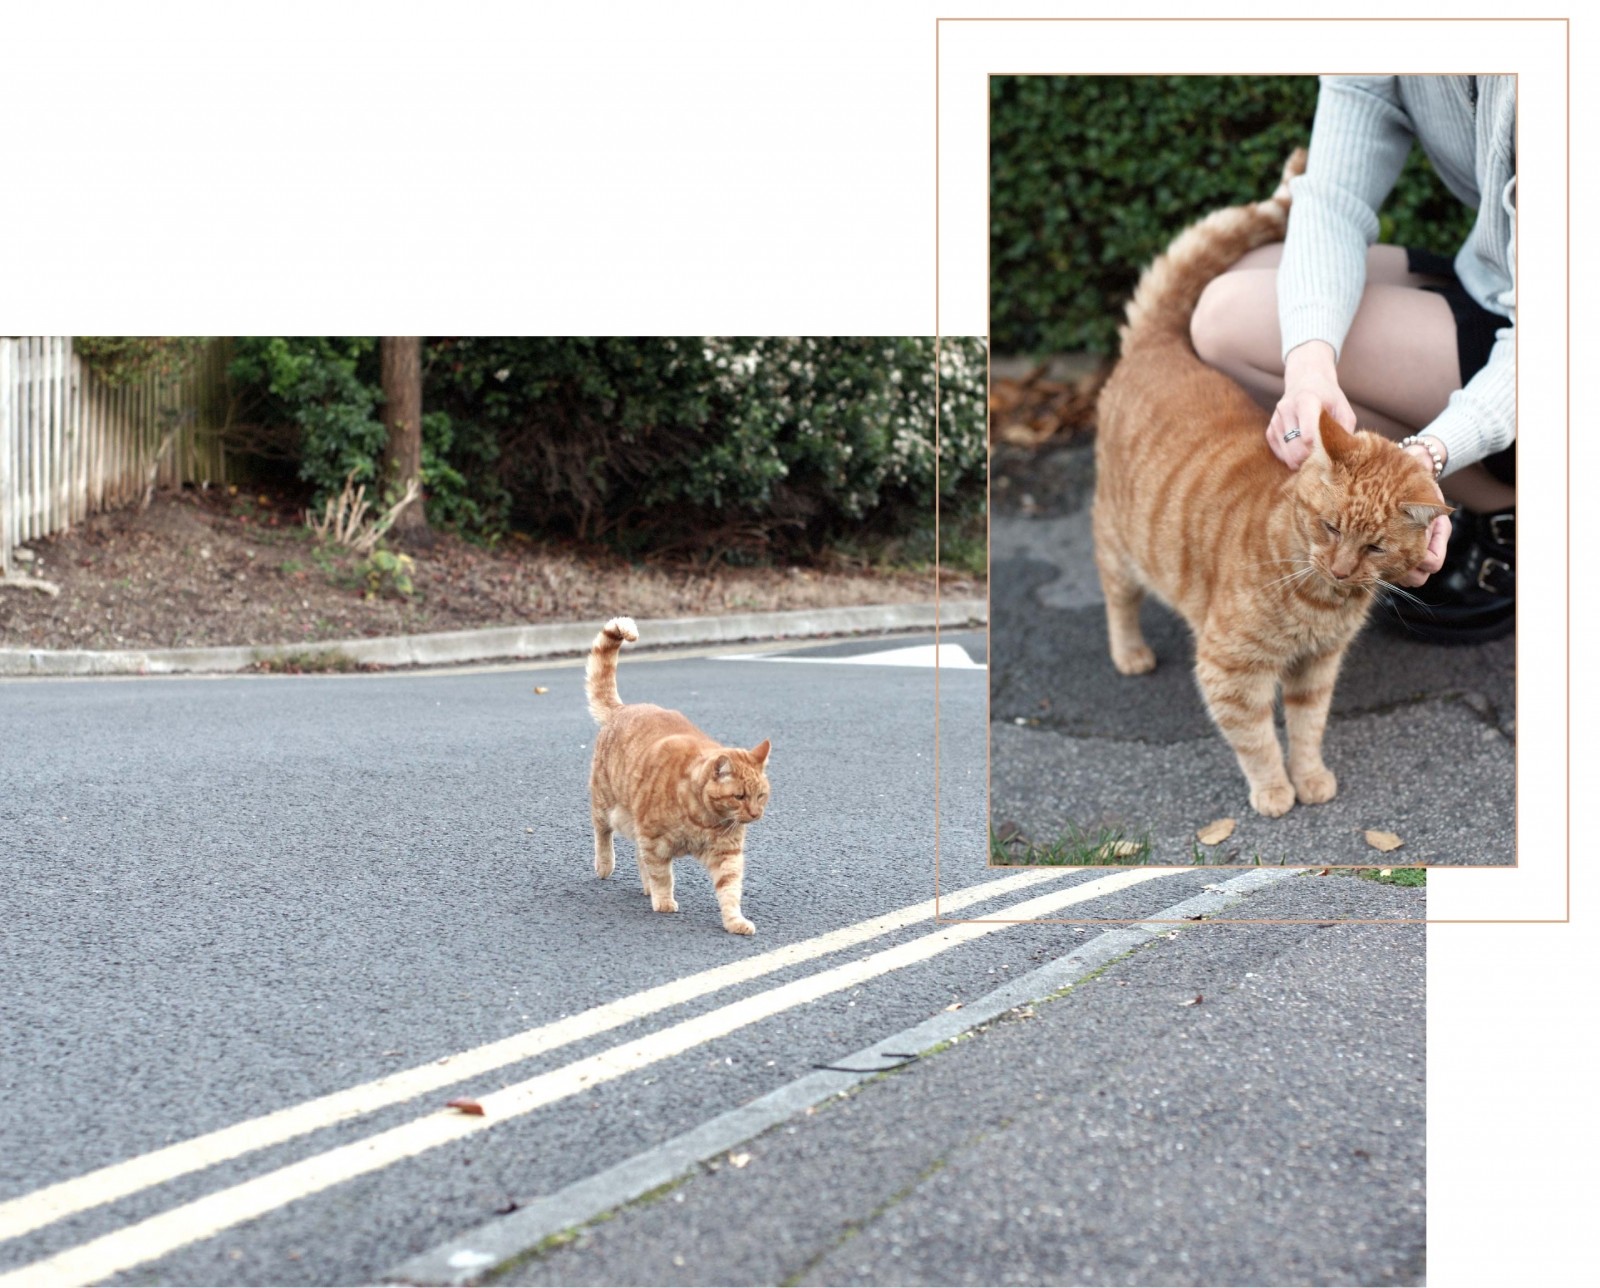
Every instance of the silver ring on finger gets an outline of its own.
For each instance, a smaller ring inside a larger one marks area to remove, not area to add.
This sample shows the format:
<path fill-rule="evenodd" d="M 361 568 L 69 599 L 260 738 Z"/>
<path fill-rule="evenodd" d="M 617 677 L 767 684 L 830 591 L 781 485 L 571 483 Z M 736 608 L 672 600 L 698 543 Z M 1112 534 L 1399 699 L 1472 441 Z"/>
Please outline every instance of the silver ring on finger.
<path fill-rule="evenodd" d="M 1282 440 L 1285 444 L 1297 438 L 1301 437 L 1302 431 L 1298 428 L 1291 428 L 1284 433 Z"/>

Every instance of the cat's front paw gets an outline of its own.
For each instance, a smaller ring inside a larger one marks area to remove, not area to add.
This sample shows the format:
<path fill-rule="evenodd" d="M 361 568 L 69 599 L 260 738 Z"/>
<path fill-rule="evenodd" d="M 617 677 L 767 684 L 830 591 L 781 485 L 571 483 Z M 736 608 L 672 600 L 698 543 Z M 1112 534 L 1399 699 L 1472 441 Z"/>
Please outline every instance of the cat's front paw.
<path fill-rule="evenodd" d="M 1147 645 L 1140 644 L 1115 651 L 1112 656 L 1113 664 L 1121 674 L 1130 676 L 1148 673 L 1156 667 L 1156 656 Z"/>
<path fill-rule="evenodd" d="M 743 935 L 753 935 L 756 929 L 753 922 L 741 916 L 736 916 L 723 919 L 725 930 L 731 933 Z"/>
<path fill-rule="evenodd" d="M 1333 799 L 1337 792 L 1337 780 L 1333 772 L 1324 767 L 1302 775 L 1295 776 L 1295 783 L 1297 795 L 1300 802 L 1306 804 L 1321 804 Z"/>
<path fill-rule="evenodd" d="M 661 913 L 677 913 L 679 906 L 674 898 L 661 899 L 652 895 L 652 906 L 654 911 Z"/>
<path fill-rule="evenodd" d="M 1279 785 L 1252 789 L 1249 802 L 1257 812 L 1267 817 L 1275 818 L 1283 816 L 1291 809 L 1295 802 L 1295 789 L 1286 783 Z"/>
<path fill-rule="evenodd" d="M 604 856 L 596 855 L 594 865 L 597 876 L 601 879 L 609 878 L 613 873 L 615 865 L 614 855 Z"/>

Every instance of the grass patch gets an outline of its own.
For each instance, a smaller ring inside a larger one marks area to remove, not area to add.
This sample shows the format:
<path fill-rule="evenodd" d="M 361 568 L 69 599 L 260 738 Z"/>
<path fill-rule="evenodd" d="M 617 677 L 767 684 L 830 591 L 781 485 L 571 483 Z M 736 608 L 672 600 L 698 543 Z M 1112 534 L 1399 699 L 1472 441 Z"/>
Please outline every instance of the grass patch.
<path fill-rule="evenodd" d="M 1070 823 L 1066 832 L 1050 842 L 1036 842 L 1017 831 L 1003 837 L 1004 825 L 1000 831 L 990 829 L 990 863 L 997 866 L 1030 865 L 1062 866 L 1145 865 L 1152 861 L 1151 843 L 1148 835 L 1130 838 L 1125 829 L 1111 824 L 1089 829 Z"/>
<path fill-rule="evenodd" d="M 1384 884 L 1406 887 L 1426 887 L 1427 870 L 1424 866 L 1388 869 L 1366 868 L 1354 869 L 1355 875 Z"/>

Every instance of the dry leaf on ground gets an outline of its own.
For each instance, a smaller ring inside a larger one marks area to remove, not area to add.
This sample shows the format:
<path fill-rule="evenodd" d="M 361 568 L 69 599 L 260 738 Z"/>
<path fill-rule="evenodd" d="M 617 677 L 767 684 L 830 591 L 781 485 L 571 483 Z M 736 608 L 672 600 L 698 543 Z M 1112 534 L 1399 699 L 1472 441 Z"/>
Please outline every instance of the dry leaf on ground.
<path fill-rule="evenodd" d="M 1197 993 L 1192 999 L 1184 1001 L 1179 1005 L 1186 1006 L 1200 1005 L 1203 1001 L 1203 995 Z"/>
<path fill-rule="evenodd" d="M 455 1109 L 464 1114 L 479 1116 L 485 1116 L 485 1110 L 479 1102 L 466 1098 L 457 1098 L 448 1101 L 446 1107 Z"/>
<path fill-rule="evenodd" d="M 542 695 L 548 693 L 549 689 L 545 686 L 535 686 L 534 691 L 535 695 Z"/>
<path fill-rule="evenodd" d="M 1209 846 L 1216 845 L 1229 838 L 1233 833 L 1237 825 L 1237 820 L 1233 818 L 1222 818 L 1214 821 L 1198 831 L 1195 836 L 1200 843 Z"/>
<path fill-rule="evenodd" d="M 1137 842 L 1123 840 L 1108 843 L 1100 848 L 1097 856 L 1103 859 L 1116 859 L 1133 857 L 1142 853 L 1145 847 Z"/>
<path fill-rule="evenodd" d="M 1391 832 L 1371 830 L 1366 830 L 1364 834 L 1367 843 L 1374 848 L 1382 852 L 1389 852 L 1399 848 L 1404 844 L 1403 839 Z"/>
<path fill-rule="evenodd" d="M 737 1169 L 743 1169 L 751 1160 L 751 1155 L 746 1152 L 735 1152 L 728 1155 L 728 1163 L 733 1167 Z"/>

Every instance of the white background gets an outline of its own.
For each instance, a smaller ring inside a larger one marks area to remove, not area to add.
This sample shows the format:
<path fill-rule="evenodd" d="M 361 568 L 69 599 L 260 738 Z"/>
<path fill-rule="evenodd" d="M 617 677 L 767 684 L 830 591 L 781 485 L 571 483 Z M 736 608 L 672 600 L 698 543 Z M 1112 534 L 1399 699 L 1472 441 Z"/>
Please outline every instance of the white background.
<path fill-rule="evenodd" d="M 0 0 L 0 118 L 7 132 L 0 192 L 0 333 L 706 333 L 927 334 L 935 329 L 935 16 L 1083 15 L 1074 5 L 891 3 L 509 3 L 21 4 Z M 984 330 L 982 120 L 987 71 L 1521 70 L 1521 416 L 1525 503 L 1519 662 L 1520 873 L 1434 873 L 1429 897 L 1434 915 L 1548 915 L 1553 888 L 1535 888 L 1567 861 L 1565 505 L 1568 464 L 1562 210 L 1565 27 L 1466 23 L 1335 25 L 1221 23 L 1141 26 L 1108 44 L 1104 24 L 1058 24 L 1047 48 L 1039 26 L 944 24 L 943 328 L 953 335 Z M 1572 924 L 1429 928 L 1429 1282 L 1435 1287 L 1559 1281 L 1574 1277 L 1593 1218 L 1595 1119 L 1590 1043 L 1597 1007 L 1593 903 L 1594 696 L 1593 564 L 1579 555 L 1572 602 Z M 1570 333 L 1580 393 L 1569 471 L 1583 481 L 1596 462 L 1582 378 L 1597 351 L 1592 286 L 1575 291 Z M 1575 223 L 1594 208 L 1593 133 L 1573 137 Z M 1599 282 L 1592 244 L 1572 246 L 1571 281 Z M 1597 106 L 1583 74 L 1573 77 L 1572 120 L 1592 120 Z M 1477 5 L 1408 7 L 1459 19 Z M 1572 65 L 1593 64 L 1593 49 L 1574 39 Z M 1448 748 L 1418 776 L 1448 772 Z M 1149 5 L 1146 17 L 1193 12 Z M 1260 5 L 1222 11 L 1260 18 Z"/>

